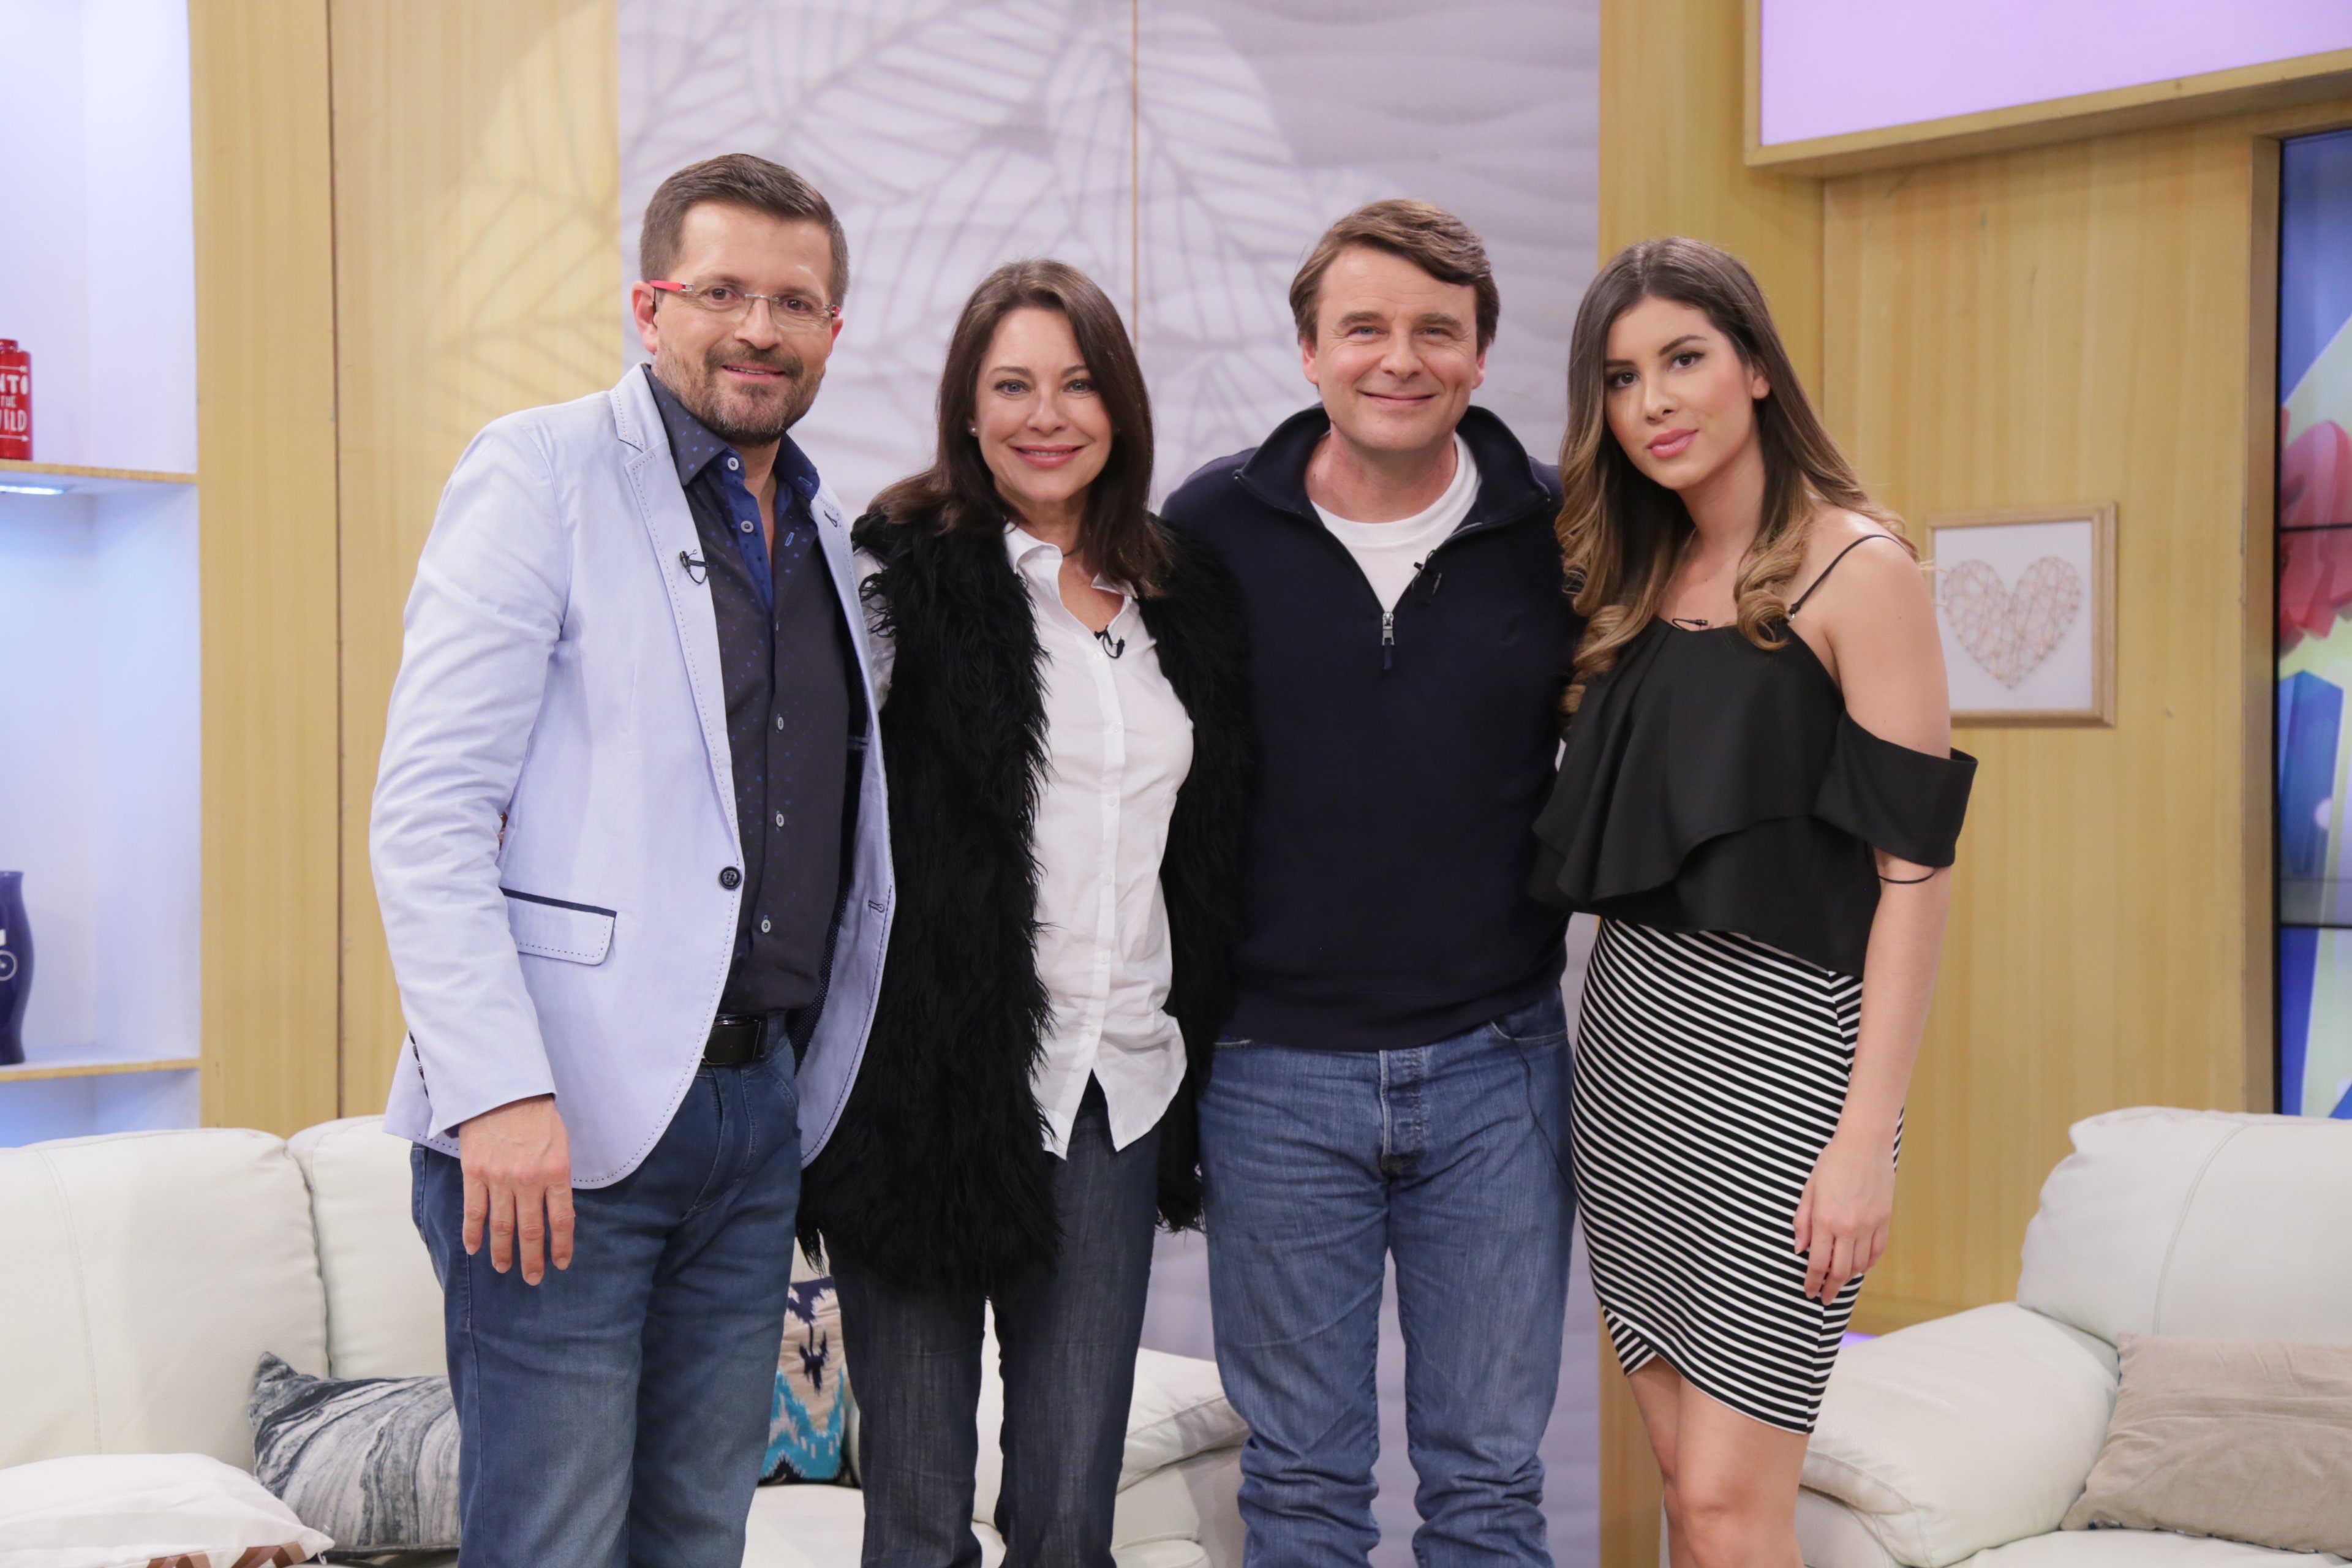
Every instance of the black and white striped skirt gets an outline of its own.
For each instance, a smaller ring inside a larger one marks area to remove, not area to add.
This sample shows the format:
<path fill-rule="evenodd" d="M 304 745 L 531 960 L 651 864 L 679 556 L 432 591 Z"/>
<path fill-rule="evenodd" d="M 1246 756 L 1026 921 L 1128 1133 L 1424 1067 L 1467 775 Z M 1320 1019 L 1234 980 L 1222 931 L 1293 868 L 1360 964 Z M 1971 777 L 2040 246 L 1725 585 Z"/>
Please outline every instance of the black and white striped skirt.
<path fill-rule="evenodd" d="M 1807 1259 L 1794 1251 L 1794 1220 L 1802 1190 L 1844 1107 L 1860 1014 L 1861 983 L 1737 934 L 1679 932 L 1604 920 L 1587 974 L 1575 1067 L 1574 1166 L 1596 1289 L 1618 1359 L 1629 1373 L 1659 1355 L 1696 1388 L 1747 1415 L 1782 1429 L 1809 1434 L 1862 1283 L 1857 1278 L 1827 1304 L 1803 1295 Z"/>

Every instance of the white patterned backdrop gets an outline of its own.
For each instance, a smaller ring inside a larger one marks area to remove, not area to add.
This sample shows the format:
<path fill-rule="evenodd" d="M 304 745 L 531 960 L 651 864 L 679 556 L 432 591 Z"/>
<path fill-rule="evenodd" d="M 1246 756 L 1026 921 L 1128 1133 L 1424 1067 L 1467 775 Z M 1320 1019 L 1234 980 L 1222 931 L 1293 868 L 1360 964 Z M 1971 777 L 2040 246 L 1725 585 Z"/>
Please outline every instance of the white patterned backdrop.
<path fill-rule="evenodd" d="M 1162 495 L 1201 461 L 1255 443 L 1275 421 L 1308 403 L 1284 300 L 1295 267 L 1328 221 L 1366 200 L 1412 195 L 1449 206 L 1483 233 L 1496 266 L 1504 315 L 1481 400 L 1507 418 L 1536 452 L 1555 450 L 1564 418 L 1562 372 L 1572 310 L 1594 266 L 1597 0 L 620 0 L 624 276 L 633 277 L 636 227 L 649 193 L 677 166 L 725 151 L 751 151 L 794 166 L 827 194 L 847 226 L 854 267 L 844 335 L 822 397 L 797 437 L 852 507 L 927 459 L 937 373 L 956 309 L 990 268 L 1018 256 L 1053 255 L 1089 271 L 1129 315 L 1156 399 Z"/>
<path fill-rule="evenodd" d="M 1564 421 L 1564 359 L 1574 308 L 1596 264 L 1597 0 L 619 0 L 624 278 L 634 278 L 637 226 L 650 192 L 677 166 L 727 151 L 751 151 L 793 166 L 823 189 L 845 223 L 853 260 L 845 330 L 818 403 L 795 435 L 851 508 L 929 459 L 937 376 L 955 312 L 983 274 L 1008 258 L 1050 254 L 1090 272 L 1129 315 L 1155 399 L 1161 497 L 1203 460 L 1246 447 L 1314 396 L 1300 373 L 1286 295 L 1296 267 L 1328 222 L 1364 201 L 1409 195 L 1448 206 L 1485 236 L 1504 304 L 1483 401 L 1542 457 L 1555 453 Z M 1562 1568 L 1598 1562 L 1595 1327 L 1580 1249 L 1566 1323 L 1561 1397 L 1544 1446 L 1551 1546 Z M 1391 1292 L 1383 1312 L 1378 1568 L 1410 1568 L 1413 1481 L 1404 1442 L 1400 1338 Z M 1212 1354 L 1203 1250 L 1193 1236 L 1160 1238 L 1146 1342 L 1177 1353 Z"/>

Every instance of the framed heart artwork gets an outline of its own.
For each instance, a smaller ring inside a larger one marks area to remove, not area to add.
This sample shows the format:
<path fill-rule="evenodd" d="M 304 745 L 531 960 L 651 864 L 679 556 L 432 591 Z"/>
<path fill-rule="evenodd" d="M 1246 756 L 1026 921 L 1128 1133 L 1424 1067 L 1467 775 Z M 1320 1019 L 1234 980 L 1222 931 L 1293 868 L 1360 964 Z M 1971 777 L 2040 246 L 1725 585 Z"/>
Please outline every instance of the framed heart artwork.
<path fill-rule="evenodd" d="M 2103 504 L 1932 516 L 1926 520 L 1925 551 L 1930 568 L 1955 725 L 2112 725 L 2115 721 L 2115 506 Z"/>

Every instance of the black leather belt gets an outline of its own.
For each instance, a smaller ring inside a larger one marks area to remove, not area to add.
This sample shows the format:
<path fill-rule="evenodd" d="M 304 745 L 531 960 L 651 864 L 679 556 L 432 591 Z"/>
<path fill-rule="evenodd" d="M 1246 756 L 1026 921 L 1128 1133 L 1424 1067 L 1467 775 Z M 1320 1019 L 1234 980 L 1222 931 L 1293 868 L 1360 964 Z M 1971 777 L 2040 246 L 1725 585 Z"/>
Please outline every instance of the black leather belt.
<path fill-rule="evenodd" d="M 719 1015 L 715 1018 L 709 1035 L 702 1058 L 704 1065 L 728 1067 L 755 1064 L 764 1059 L 770 1049 L 770 1019 L 764 1015 Z"/>

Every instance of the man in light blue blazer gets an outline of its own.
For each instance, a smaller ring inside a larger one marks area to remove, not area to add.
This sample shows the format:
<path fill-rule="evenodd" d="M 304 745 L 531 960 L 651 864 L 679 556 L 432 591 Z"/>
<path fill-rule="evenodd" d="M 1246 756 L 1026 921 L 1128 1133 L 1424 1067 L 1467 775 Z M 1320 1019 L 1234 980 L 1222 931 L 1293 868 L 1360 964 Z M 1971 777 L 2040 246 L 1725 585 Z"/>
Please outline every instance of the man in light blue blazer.
<path fill-rule="evenodd" d="M 801 1169 L 830 1135 L 857 1070 L 883 963 L 893 898 L 878 724 L 845 518 L 787 432 L 817 395 L 848 279 L 844 235 L 824 198 L 788 169 L 744 154 L 681 170 L 648 203 L 632 308 L 652 361 L 607 393 L 497 420 L 475 437 L 449 480 L 410 598 L 371 827 L 372 863 L 408 1027 L 385 1122 L 413 1142 L 416 1217 L 445 1291 L 448 1363 L 461 1428 L 460 1502 L 467 1568 L 541 1564 L 737 1568 L 762 1458 L 786 1303 Z"/>

